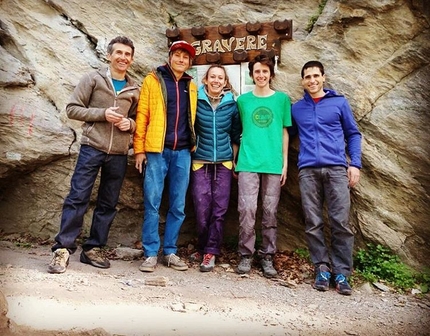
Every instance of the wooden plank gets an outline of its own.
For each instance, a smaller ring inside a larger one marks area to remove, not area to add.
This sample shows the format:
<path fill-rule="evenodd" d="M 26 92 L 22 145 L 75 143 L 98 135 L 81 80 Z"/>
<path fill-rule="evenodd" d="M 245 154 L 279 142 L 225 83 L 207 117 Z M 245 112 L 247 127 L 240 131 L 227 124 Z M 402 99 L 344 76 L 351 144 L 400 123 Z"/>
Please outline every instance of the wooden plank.
<path fill-rule="evenodd" d="M 199 65 L 214 63 L 226 64 L 236 64 L 252 60 L 255 56 L 261 53 L 265 53 L 272 57 L 278 56 L 278 62 L 281 62 L 281 40 L 292 40 L 292 20 L 277 20 L 273 22 L 259 23 L 260 22 L 234 25 L 206 26 L 194 27 L 187 29 L 172 28 L 166 30 L 166 36 L 168 39 L 168 48 L 172 42 L 179 40 L 184 40 L 192 44 L 196 49 L 196 56 L 192 64 Z"/>

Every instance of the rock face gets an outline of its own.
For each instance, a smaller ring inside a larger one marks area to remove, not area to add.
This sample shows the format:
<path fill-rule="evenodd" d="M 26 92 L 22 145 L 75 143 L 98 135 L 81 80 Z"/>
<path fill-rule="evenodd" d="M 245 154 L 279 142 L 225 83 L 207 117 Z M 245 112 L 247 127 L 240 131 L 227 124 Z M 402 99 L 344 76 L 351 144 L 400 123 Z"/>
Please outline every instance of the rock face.
<path fill-rule="evenodd" d="M 370 242 L 388 246 L 412 266 L 429 266 L 430 225 L 429 189 L 430 183 L 430 161 L 427 126 L 430 122 L 429 102 L 430 98 L 430 51 L 429 30 L 430 4 L 424 0 L 353 0 L 327 1 L 323 7 L 318 0 L 298 0 L 271 2 L 257 0 L 233 1 L 221 6 L 216 2 L 167 1 L 87 2 L 78 1 L 4 0 L 0 3 L 0 207 L 2 231 L 7 234 L 28 234 L 51 240 L 58 229 L 63 199 L 67 193 L 79 146 L 80 124 L 67 118 L 64 109 L 72 89 L 82 75 L 106 62 L 105 52 L 108 41 L 118 35 L 127 35 L 135 41 L 136 53 L 131 75 L 140 82 L 151 68 L 164 62 L 167 58 L 165 30 L 173 25 L 183 28 L 202 26 L 293 19 L 293 40 L 282 42 L 282 57 L 273 86 L 289 94 L 294 102 L 301 97 L 300 70 L 304 62 L 315 58 L 325 63 L 328 85 L 349 98 L 363 136 L 363 167 L 360 185 L 352 191 L 353 205 L 350 219 L 356 233 L 356 248 Z M 131 154 L 129 168 L 118 207 L 119 211 L 111 231 L 109 244 L 129 246 L 139 240 L 143 213 L 141 177 L 137 174 Z M 279 250 L 306 247 L 297 178 L 297 139 L 291 143 L 288 183 L 283 189 L 279 210 Z M 226 229 L 226 240 L 234 241 L 237 234 L 237 189 L 234 185 Z M 181 241 L 185 241 L 194 235 L 193 209 L 190 200 L 187 205 L 187 218 L 182 230 Z M 85 234 L 91 221 L 90 212 L 86 215 Z"/>

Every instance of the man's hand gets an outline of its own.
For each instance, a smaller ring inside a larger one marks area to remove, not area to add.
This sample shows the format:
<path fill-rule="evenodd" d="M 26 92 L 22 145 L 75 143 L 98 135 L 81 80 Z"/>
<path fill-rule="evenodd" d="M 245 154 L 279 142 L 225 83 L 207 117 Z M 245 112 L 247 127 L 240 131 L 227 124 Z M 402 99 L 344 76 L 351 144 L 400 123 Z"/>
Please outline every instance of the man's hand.
<path fill-rule="evenodd" d="M 142 173 L 143 171 L 143 167 L 146 163 L 147 160 L 146 155 L 145 153 L 138 153 L 140 154 L 135 154 L 135 168 L 138 169 L 139 173 Z"/>
<path fill-rule="evenodd" d="M 131 128 L 131 123 L 130 119 L 122 117 L 121 121 L 114 123 L 114 126 L 118 127 L 121 131 L 129 131 Z"/>
<path fill-rule="evenodd" d="M 287 166 L 285 165 L 282 170 L 280 181 L 281 187 L 284 186 L 287 180 Z"/>
<path fill-rule="evenodd" d="M 123 115 L 120 114 L 116 112 L 119 108 L 120 107 L 110 107 L 105 110 L 105 117 L 108 122 L 114 123 L 118 123 L 124 118 Z"/>
<path fill-rule="evenodd" d="M 349 187 L 353 188 L 354 187 L 358 184 L 360 177 L 360 171 L 358 168 L 350 166 L 347 171 L 349 183 Z"/>
<path fill-rule="evenodd" d="M 109 107 L 109 108 L 105 110 L 105 117 L 107 121 L 113 123 L 115 127 L 119 128 L 122 131 L 129 131 L 131 128 L 131 121 L 127 118 L 126 118 L 122 115 L 116 112 L 119 108 L 120 107 Z"/>

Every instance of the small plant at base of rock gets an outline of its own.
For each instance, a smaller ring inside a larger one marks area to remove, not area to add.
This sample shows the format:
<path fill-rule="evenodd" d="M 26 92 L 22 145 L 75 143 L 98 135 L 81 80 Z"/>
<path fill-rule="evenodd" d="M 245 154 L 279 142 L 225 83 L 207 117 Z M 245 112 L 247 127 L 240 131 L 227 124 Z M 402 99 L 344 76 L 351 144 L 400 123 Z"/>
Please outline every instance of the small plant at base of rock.
<path fill-rule="evenodd" d="M 421 293 L 426 294 L 424 293 L 429 293 L 430 287 L 430 268 L 425 268 L 424 270 L 416 275 L 417 282 L 419 286 Z"/>
<path fill-rule="evenodd" d="M 401 291 L 413 288 L 417 283 L 414 271 L 410 269 L 407 265 L 400 261 L 400 258 L 396 255 L 387 247 L 380 245 L 367 244 L 367 249 L 359 249 L 354 257 L 354 261 L 355 273 L 360 277 L 369 282 L 381 281 L 382 280 L 390 284 Z"/>
<path fill-rule="evenodd" d="M 294 251 L 294 255 L 295 254 L 302 259 L 303 259 L 309 262 L 311 261 L 309 250 L 305 248 L 298 248 Z"/>

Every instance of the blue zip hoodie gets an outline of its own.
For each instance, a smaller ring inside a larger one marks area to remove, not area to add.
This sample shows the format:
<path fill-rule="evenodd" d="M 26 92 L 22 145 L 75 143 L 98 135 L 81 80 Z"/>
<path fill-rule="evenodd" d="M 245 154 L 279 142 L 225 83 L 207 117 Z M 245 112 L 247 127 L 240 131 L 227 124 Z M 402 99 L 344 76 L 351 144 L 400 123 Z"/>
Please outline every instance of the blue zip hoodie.
<path fill-rule="evenodd" d="M 320 167 L 340 165 L 348 168 L 348 165 L 361 168 L 361 135 L 354 118 L 353 114 L 346 98 L 342 95 L 338 95 L 334 90 L 324 89 L 326 93 L 319 102 L 315 103 L 307 91 L 305 91 L 304 97 L 292 106 L 293 127 L 292 134 L 298 131 L 300 142 L 300 146 L 298 162 L 299 169 L 307 167 Z M 348 164 L 346 152 L 349 154 L 350 161 Z"/>
<path fill-rule="evenodd" d="M 214 163 L 228 161 L 233 159 L 233 150 L 230 142 L 239 143 L 241 130 L 241 126 L 237 104 L 231 91 L 226 91 L 219 104 L 214 111 L 205 92 L 204 85 L 199 88 L 198 96 L 196 120 L 194 126 L 197 138 L 197 146 L 193 156 L 193 160 L 200 160 Z"/>

